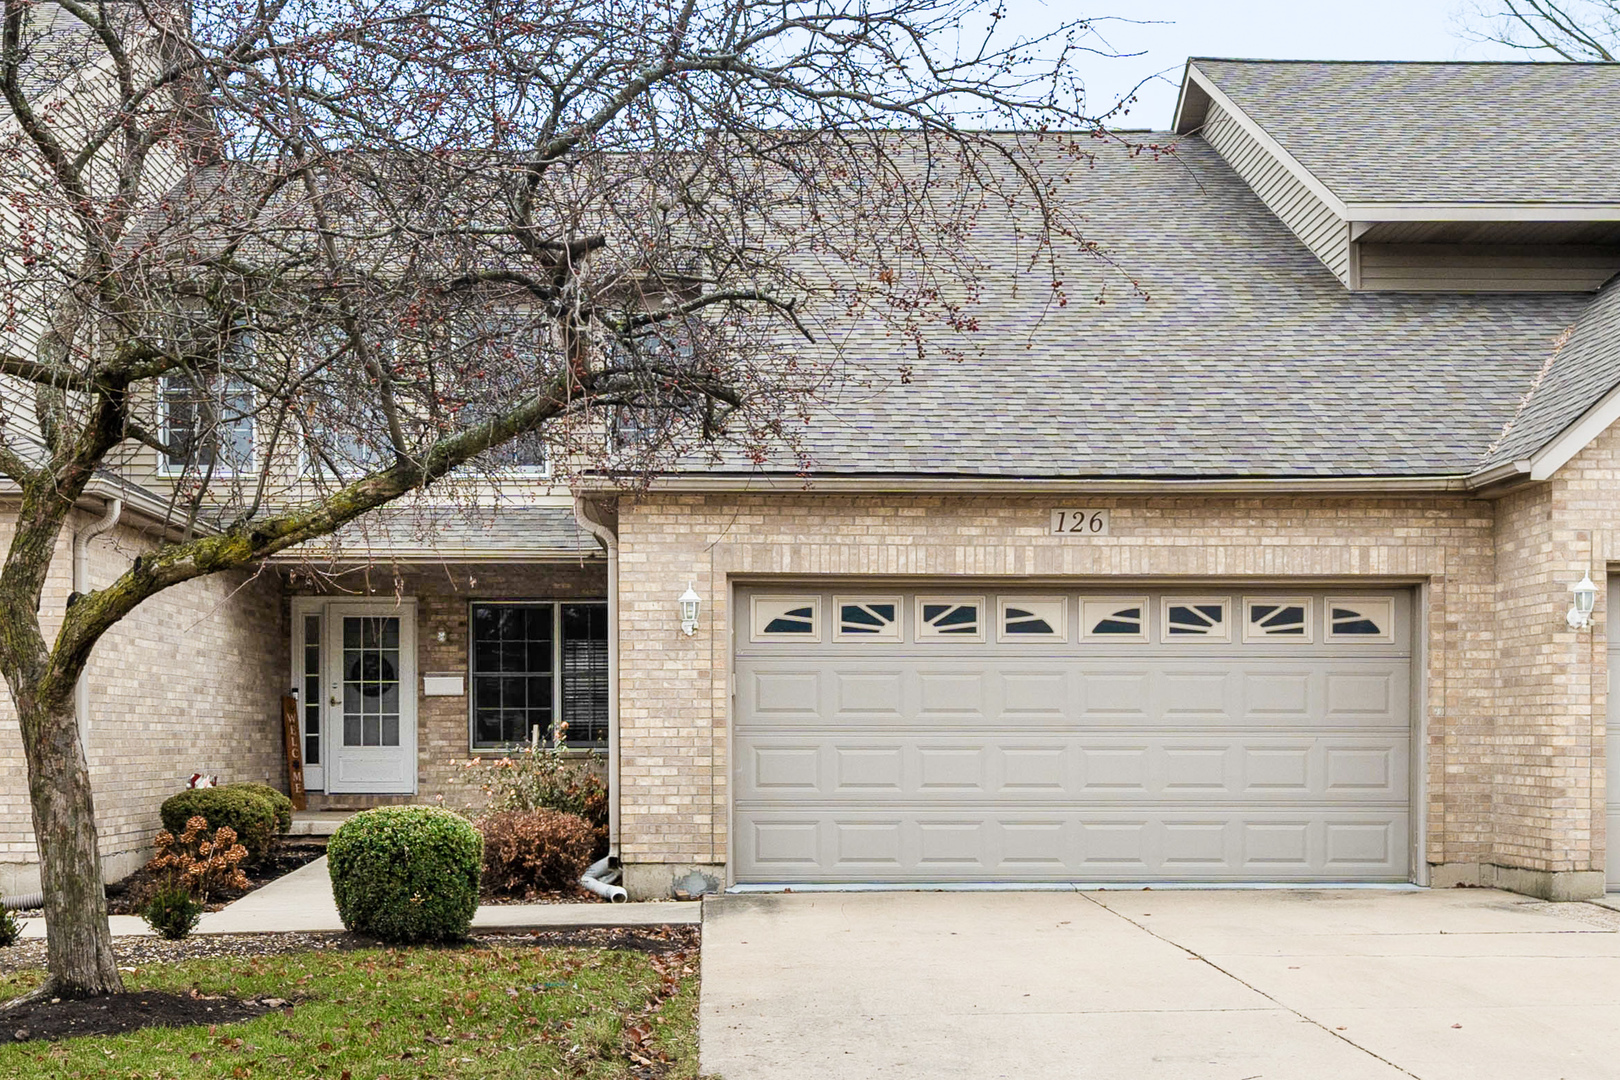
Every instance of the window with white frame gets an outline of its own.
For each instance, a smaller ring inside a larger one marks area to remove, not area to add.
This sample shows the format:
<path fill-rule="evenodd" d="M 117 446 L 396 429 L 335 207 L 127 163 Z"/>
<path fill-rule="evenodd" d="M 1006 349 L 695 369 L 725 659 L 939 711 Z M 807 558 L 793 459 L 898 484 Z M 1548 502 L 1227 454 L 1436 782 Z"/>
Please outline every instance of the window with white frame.
<path fill-rule="evenodd" d="M 166 448 L 161 460 L 165 471 L 226 475 L 249 472 L 254 468 L 254 397 L 251 387 L 239 380 L 174 372 L 161 380 L 162 440 Z"/>
<path fill-rule="evenodd" d="M 345 482 L 378 470 L 390 457 L 388 426 L 382 412 L 378 393 L 370 378 L 361 374 L 363 366 L 354 354 L 353 339 L 345 328 L 328 324 L 307 331 L 302 342 L 311 409 L 299 415 L 303 436 L 302 456 L 306 466 L 320 475 Z M 377 359 L 385 362 L 393 358 L 394 342 L 385 336 L 368 335 L 369 347 Z"/>
<path fill-rule="evenodd" d="M 917 612 L 916 635 L 917 641 L 961 641 L 982 642 L 984 638 L 984 597 L 940 596 L 917 596 L 916 601 Z"/>
<path fill-rule="evenodd" d="M 1161 638 L 1166 642 L 1182 640 L 1231 641 L 1228 612 L 1230 601 L 1224 597 L 1167 597 L 1162 597 Z"/>
<path fill-rule="evenodd" d="M 470 649 L 472 748 L 501 749 L 529 741 L 536 733 L 544 744 L 555 744 L 560 730 L 569 747 L 604 747 L 608 737 L 608 628 L 605 602 L 552 602 L 473 602 L 470 621 Z"/>
<path fill-rule="evenodd" d="M 822 637 L 820 619 L 821 597 L 813 595 L 756 595 L 751 598 L 750 638 L 755 642 L 787 641 L 820 643 Z"/>
<path fill-rule="evenodd" d="M 1327 610 L 1327 638 L 1331 641 L 1372 642 L 1389 642 L 1394 640 L 1394 599 L 1389 597 L 1328 597 L 1325 602 Z"/>
<path fill-rule="evenodd" d="M 454 329 L 456 360 L 470 374 L 459 392 L 465 399 L 456 420 L 463 425 L 471 425 L 493 417 L 517 404 L 533 387 L 532 378 L 546 363 L 543 325 L 535 316 L 510 309 L 504 312 L 483 312 L 475 318 L 461 318 Z M 538 474 L 550 469 L 546 440 L 540 430 L 522 433 L 480 454 L 479 459 L 499 469 Z"/>
<path fill-rule="evenodd" d="M 834 638 L 840 641 L 901 641 L 900 611 L 902 602 L 898 596 L 868 597 L 839 596 L 834 598 L 834 609 L 837 614 Z"/>
<path fill-rule="evenodd" d="M 1082 638 L 1088 640 L 1127 642 L 1146 642 L 1148 638 L 1148 599 L 1144 596 L 1129 597 L 1087 597 L 1082 600 Z"/>
<path fill-rule="evenodd" d="M 1005 642 L 1031 642 L 1061 640 L 1067 640 L 1066 621 L 1068 602 L 1063 596 L 1000 596 L 998 600 L 998 640 Z"/>
<path fill-rule="evenodd" d="M 1274 641 L 1289 641 L 1309 643 L 1313 640 L 1312 614 L 1314 605 L 1310 597 L 1247 597 L 1244 601 L 1244 641 L 1249 642 Z"/>

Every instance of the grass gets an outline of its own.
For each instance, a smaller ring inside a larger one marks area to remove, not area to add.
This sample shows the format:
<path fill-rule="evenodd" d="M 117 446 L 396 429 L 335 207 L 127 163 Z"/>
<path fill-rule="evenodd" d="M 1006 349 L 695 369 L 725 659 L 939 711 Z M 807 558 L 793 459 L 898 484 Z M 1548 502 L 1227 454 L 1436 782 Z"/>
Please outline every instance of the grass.
<path fill-rule="evenodd" d="M 296 1006 L 241 1023 L 212 1027 L 150 1028 L 121 1035 L 0 1046 L 0 1076 L 13 1080 L 104 1078 L 108 1080 L 186 1080 L 190 1078 L 363 1080 L 496 1077 L 689 1078 L 697 1076 L 695 959 L 605 949 L 516 947 L 292 953 L 276 956 L 197 960 L 126 971 L 126 988 L 293 999 Z M 0 999 L 37 986 L 42 973 L 23 972 L 0 979 Z"/>

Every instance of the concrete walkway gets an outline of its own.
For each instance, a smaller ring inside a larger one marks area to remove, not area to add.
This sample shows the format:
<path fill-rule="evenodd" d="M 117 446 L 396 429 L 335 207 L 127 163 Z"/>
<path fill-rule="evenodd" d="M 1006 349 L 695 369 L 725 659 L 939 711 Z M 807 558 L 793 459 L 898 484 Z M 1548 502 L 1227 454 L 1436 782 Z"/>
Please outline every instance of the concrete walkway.
<path fill-rule="evenodd" d="M 706 902 L 701 1017 L 702 1068 L 731 1080 L 822 1078 L 1018 1078 L 1022 1080 L 1610 1080 L 1620 1076 L 1620 915 L 1588 904 L 1549 904 L 1486 890 L 1344 892 L 891 893 L 730 896 Z"/>
<path fill-rule="evenodd" d="M 339 932 L 344 929 L 332 895 L 326 857 L 322 857 L 252 892 L 219 911 L 203 914 L 195 934 L 241 934 L 287 932 Z M 480 906 L 472 921 L 475 930 L 528 930 L 585 927 L 611 927 L 694 924 L 701 920 L 700 903 L 645 902 L 620 904 L 577 903 Z M 143 920 L 133 916 L 114 916 L 110 919 L 115 937 L 151 934 Z M 44 919 L 24 920 L 23 937 L 44 937 Z"/>

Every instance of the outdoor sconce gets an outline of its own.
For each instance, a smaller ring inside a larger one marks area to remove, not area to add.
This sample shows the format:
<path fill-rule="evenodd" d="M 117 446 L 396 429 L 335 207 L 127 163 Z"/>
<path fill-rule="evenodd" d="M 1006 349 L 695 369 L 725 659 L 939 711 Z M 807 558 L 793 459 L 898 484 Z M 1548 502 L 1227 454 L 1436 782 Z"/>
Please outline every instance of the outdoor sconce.
<path fill-rule="evenodd" d="M 1597 587 L 1587 573 L 1580 582 L 1572 586 L 1573 603 L 1568 612 L 1566 618 L 1571 629 L 1577 630 L 1586 629 L 1591 626 L 1597 591 Z"/>
<path fill-rule="evenodd" d="M 691 636 L 695 633 L 697 626 L 701 600 L 690 583 L 688 588 L 678 601 L 681 621 L 681 628 L 684 634 Z"/>

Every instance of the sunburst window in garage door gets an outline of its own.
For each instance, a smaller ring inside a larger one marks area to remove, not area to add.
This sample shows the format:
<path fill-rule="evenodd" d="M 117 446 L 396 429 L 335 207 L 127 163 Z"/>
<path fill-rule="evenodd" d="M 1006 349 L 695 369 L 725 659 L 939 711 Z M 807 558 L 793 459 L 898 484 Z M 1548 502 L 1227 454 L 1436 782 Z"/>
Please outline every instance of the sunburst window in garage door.
<path fill-rule="evenodd" d="M 1163 597 L 1162 635 L 1165 641 L 1200 639 L 1225 642 L 1231 640 L 1228 615 L 1229 600 L 1223 597 Z"/>
<path fill-rule="evenodd" d="M 998 598 L 998 640 L 1006 642 L 1067 640 L 1066 619 L 1068 603 L 1066 598 L 1061 596 L 1029 597 L 1003 596 Z"/>
<path fill-rule="evenodd" d="M 1331 641 L 1388 642 L 1393 640 L 1394 614 L 1394 602 L 1392 598 L 1330 598 L 1325 601 L 1328 612 L 1327 638 Z"/>
<path fill-rule="evenodd" d="M 980 642 L 984 641 L 983 624 L 984 597 L 920 596 L 916 600 L 918 613 L 916 635 L 918 641 L 957 641 Z"/>
<path fill-rule="evenodd" d="M 1244 603 L 1245 614 L 1244 641 L 1251 642 L 1274 640 L 1311 642 L 1312 638 L 1311 620 L 1312 602 L 1310 598 L 1262 598 L 1248 597 Z"/>
<path fill-rule="evenodd" d="M 820 613 L 821 597 L 813 595 L 753 596 L 751 604 L 751 639 L 756 642 L 778 641 L 821 642 Z"/>
<path fill-rule="evenodd" d="M 838 616 L 834 634 L 837 640 L 860 641 L 897 641 L 901 639 L 899 614 L 901 601 L 897 596 L 879 597 L 836 597 L 833 603 Z"/>
<path fill-rule="evenodd" d="M 1148 600 L 1145 596 L 1125 597 L 1087 598 L 1082 601 L 1082 637 L 1086 639 L 1147 642 L 1148 638 L 1147 627 Z"/>

